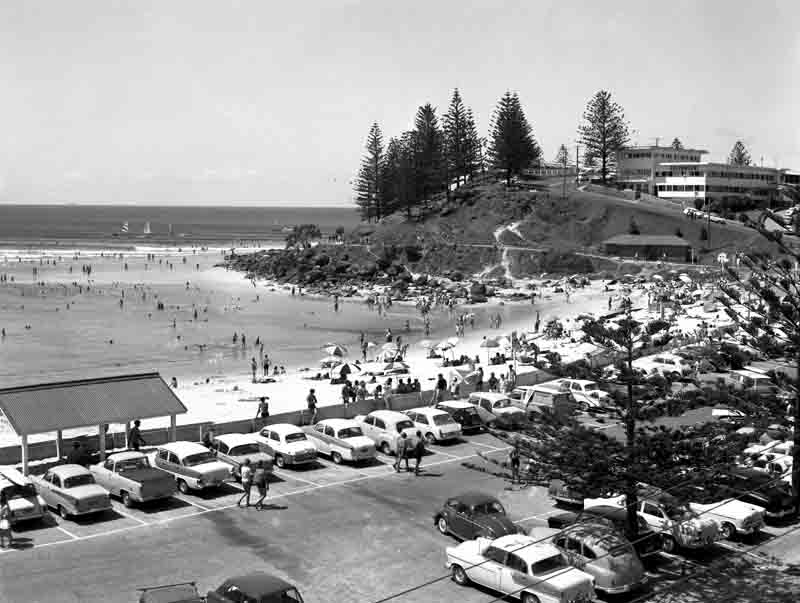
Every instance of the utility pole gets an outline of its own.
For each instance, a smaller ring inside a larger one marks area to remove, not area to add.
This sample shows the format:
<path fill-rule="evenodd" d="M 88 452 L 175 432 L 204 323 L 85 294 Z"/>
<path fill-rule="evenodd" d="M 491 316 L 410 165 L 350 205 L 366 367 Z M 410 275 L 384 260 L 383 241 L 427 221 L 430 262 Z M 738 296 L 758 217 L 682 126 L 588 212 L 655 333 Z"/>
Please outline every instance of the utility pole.
<path fill-rule="evenodd" d="M 579 182 L 579 149 L 580 145 L 576 143 L 576 160 L 575 164 L 576 172 L 576 187 Z"/>

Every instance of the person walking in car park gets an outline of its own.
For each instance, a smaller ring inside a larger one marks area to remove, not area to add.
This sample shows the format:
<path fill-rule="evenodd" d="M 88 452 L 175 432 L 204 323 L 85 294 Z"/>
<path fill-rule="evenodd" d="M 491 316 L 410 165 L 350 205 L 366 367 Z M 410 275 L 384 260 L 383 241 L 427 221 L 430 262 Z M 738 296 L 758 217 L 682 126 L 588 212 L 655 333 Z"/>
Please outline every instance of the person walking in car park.
<path fill-rule="evenodd" d="M 270 398 L 266 396 L 262 396 L 259 400 L 259 405 L 257 411 L 256 418 L 265 419 L 269 417 L 269 406 L 267 401 Z"/>
<path fill-rule="evenodd" d="M 129 433 L 129 447 L 136 451 L 139 451 L 140 445 L 146 445 L 146 442 L 142 436 L 140 430 L 140 426 L 141 422 L 138 419 L 134 421 L 134 425 L 131 429 Z"/>
<path fill-rule="evenodd" d="M 482 367 L 479 366 L 477 370 L 476 387 L 475 391 L 479 392 L 483 392 L 483 379 L 484 375 Z"/>
<path fill-rule="evenodd" d="M 307 407 L 309 416 L 309 424 L 314 424 L 317 414 L 317 399 L 315 393 L 315 389 L 311 388 L 309 393 L 306 399 L 307 403 Z"/>
<path fill-rule="evenodd" d="M 258 488 L 259 498 L 254 505 L 257 510 L 263 510 L 263 502 L 267 495 L 268 491 L 268 485 L 267 472 L 264 466 L 264 461 L 261 460 L 257 462 L 256 468 L 253 474 L 252 481 L 253 485 Z"/>
<path fill-rule="evenodd" d="M 10 521 L 11 513 L 10 509 L 8 505 L 5 493 L 0 493 L 0 547 L 5 548 L 13 546 L 13 538 Z M 8 544 L 6 544 L 6 540 L 8 540 Z"/>
<path fill-rule="evenodd" d="M 512 485 L 519 482 L 519 477 L 520 459 L 518 445 L 519 444 L 515 444 L 513 448 L 509 452 L 508 459 L 511 470 L 512 476 Z"/>
<path fill-rule="evenodd" d="M 406 471 L 409 471 L 409 466 L 407 444 L 408 446 L 407 436 L 405 432 L 402 432 L 396 446 L 396 458 L 394 466 L 396 472 L 400 472 L 400 466 L 401 460 L 405 460 L 405 467 Z"/>
<path fill-rule="evenodd" d="M 420 472 L 420 467 L 422 458 L 425 453 L 425 441 L 420 430 L 416 432 L 417 441 L 414 447 L 415 467 L 415 475 L 418 476 Z"/>
<path fill-rule="evenodd" d="M 437 380 L 431 405 L 434 405 L 443 400 L 445 396 L 445 392 L 447 391 L 447 382 L 441 373 L 437 375 Z"/>
<path fill-rule="evenodd" d="M 250 499 L 253 475 L 253 471 L 251 467 L 251 463 L 249 459 L 245 459 L 240 469 L 241 483 L 244 492 L 237 503 L 237 506 L 241 507 L 243 501 L 246 501 L 246 507 L 250 507 Z"/>

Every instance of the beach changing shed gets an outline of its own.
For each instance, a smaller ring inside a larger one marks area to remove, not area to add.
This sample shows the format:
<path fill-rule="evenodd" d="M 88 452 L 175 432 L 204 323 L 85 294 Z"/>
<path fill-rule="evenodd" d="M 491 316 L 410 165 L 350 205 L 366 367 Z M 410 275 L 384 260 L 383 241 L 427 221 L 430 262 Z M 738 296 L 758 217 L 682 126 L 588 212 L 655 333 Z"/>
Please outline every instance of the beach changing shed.
<path fill-rule="evenodd" d="M 117 376 L 15 387 L 0 389 L 0 408 L 13 429 L 21 437 L 23 474 L 28 474 L 28 436 L 36 434 L 57 432 L 56 453 L 59 458 L 63 455 L 62 430 L 98 425 L 98 430 L 101 460 L 105 458 L 106 426 L 112 423 L 126 424 L 126 433 L 131 420 L 169 416 L 171 421 L 171 440 L 175 439 L 177 414 L 187 413 L 187 409 L 158 372 L 149 373 Z"/>
<path fill-rule="evenodd" d="M 652 235 L 642 234 L 638 235 L 626 234 L 620 234 L 606 240 L 603 244 L 605 251 L 608 255 L 623 257 L 636 257 L 640 259 L 653 261 L 665 259 L 669 261 L 684 262 L 690 261 L 691 253 L 691 245 L 684 239 L 675 235 Z"/>

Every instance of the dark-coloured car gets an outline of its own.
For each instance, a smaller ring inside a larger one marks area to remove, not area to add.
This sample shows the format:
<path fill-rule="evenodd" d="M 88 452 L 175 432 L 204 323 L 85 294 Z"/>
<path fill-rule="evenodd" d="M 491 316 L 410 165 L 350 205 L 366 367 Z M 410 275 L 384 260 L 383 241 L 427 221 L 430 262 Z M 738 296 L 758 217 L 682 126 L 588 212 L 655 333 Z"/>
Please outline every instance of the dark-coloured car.
<path fill-rule="evenodd" d="M 451 534 L 462 540 L 471 540 L 479 537 L 494 538 L 523 532 L 507 516 L 505 509 L 501 503 L 493 496 L 479 492 L 467 492 L 460 495 L 449 498 L 442 507 L 434 516 L 434 523 L 442 534 Z"/>
<path fill-rule="evenodd" d="M 437 404 L 436 408 L 447 412 L 452 416 L 455 421 L 461 425 L 462 433 L 474 432 L 485 429 L 486 425 L 475 406 L 463 400 L 449 400 Z"/>
<path fill-rule="evenodd" d="M 181 583 L 138 589 L 141 593 L 139 599 L 139 603 L 205 603 L 205 598 L 200 595 L 194 582 Z"/>
<path fill-rule="evenodd" d="M 752 468 L 735 468 L 729 471 L 716 473 L 706 480 L 706 484 L 723 498 L 734 498 L 746 503 L 760 507 L 765 508 L 765 519 L 770 520 L 781 519 L 794 513 L 794 505 L 790 485 L 777 479 L 772 475 Z"/>
<path fill-rule="evenodd" d="M 626 512 L 624 508 L 609 506 L 597 506 L 577 512 L 565 512 L 554 515 L 548 517 L 548 524 L 549 528 L 562 529 L 571 525 L 585 521 L 596 523 L 603 523 L 612 527 L 621 534 L 625 534 L 626 520 Z M 638 527 L 638 534 L 633 546 L 640 558 L 644 558 L 660 552 L 663 545 L 661 536 L 650 528 L 644 520 L 637 515 Z"/>
<path fill-rule="evenodd" d="M 200 596 L 195 583 L 191 582 L 139 589 L 141 593 L 138 603 L 304 603 L 301 595 L 293 585 L 278 577 L 262 572 L 256 572 L 227 579 L 215 590 L 209 591 L 205 597 Z"/>

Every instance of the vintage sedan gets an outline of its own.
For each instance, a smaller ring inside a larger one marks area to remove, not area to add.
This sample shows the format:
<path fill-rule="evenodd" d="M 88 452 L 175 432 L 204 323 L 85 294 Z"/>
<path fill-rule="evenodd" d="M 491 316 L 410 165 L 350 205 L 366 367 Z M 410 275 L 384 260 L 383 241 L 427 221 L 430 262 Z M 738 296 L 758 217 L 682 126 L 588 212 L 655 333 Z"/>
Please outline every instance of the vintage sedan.
<path fill-rule="evenodd" d="M 90 471 L 98 484 L 107 490 L 111 495 L 120 497 L 125 507 L 130 507 L 137 502 L 142 503 L 171 497 L 176 491 L 175 479 L 168 473 L 152 466 L 145 454 L 137 451 L 128 451 L 110 455 L 105 462 L 90 466 Z"/>
<path fill-rule="evenodd" d="M 184 441 L 166 443 L 158 447 L 155 454 L 155 465 L 161 469 L 173 475 L 178 487 L 182 494 L 186 494 L 193 490 L 202 490 L 207 488 L 218 487 L 231 477 L 233 473 L 233 469 L 231 465 L 216 458 L 215 452 L 209 450 L 201 444 Z"/>
<path fill-rule="evenodd" d="M 568 511 L 548 516 L 548 528 L 561 529 L 574 524 L 583 522 L 602 523 L 622 534 L 626 532 L 626 512 L 624 508 L 613 506 L 595 506 L 576 513 Z M 659 553 L 662 549 L 662 536 L 650 528 L 643 518 L 637 515 L 638 526 L 636 539 L 632 543 L 639 557 L 643 559 Z"/>
<path fill-rule="evenodd" d="M 448 412 L 430 407 L 419 407 L 404 411 L 404 413 L 413 423 L 415 428 L 420 431 L 429 443 L 433 443 L 457 439 L 461 437 L 462 433 L 461 427 L 452 417 Z"/>
<path fill-rule="evenodd" d="M 446 549 L 446 567 L 451 570 L 452 578 L 459 585 L 466 586 L 472 582 L 509 596 L 520 599 L 522 603 L 582 603 L 596 600 L 592 576 L 571 566 L 558 548 L 551 544 L 541 543 L 528 535 L 516 534 L 501 537 L 497 539 L 477 538 Z"/>
<path fill-rule="evenodd" d="M 525 412 L 514 405 L 509 397 L 504 394 L 489 392 L 474 392 L 469 395 L 468 402 L 476 407 L 483 421 L 489 426 L 494 426 L 507 429 L 513 429 L 518 428 L 525 424 L 526 420 Z"/>
<path fill-rule="evenodd" d="M 229 465 L 231 473 L 237 481 L 241 479 L 240 469 L 245 460 L 249 460 L 254 468 L 258 462 L 263 462 L 265 470 L 272 471 L 274 460 L 273 456 L 262 450 L 259 440 L 252 434 L 244 434 L 232 433 L 217 436 L 212 441 L 212 446 L 217 454 L 217 459 Z"/>
<path fill-rule="evenodd" d="M 640 589 L 646 582 L 644 568 L 631 543 L 615 530 L 602 523 L 582 522 L 560 530 L 543 527 L 532 527 L 529 536 L 552 543 L 563 553 L 570 564 L 594 577 L 596 590 L 608 595 L 627 593 Z"/>
<path fill-rule="evenodd" d="M 460 495 L 449 498 L 434 516 L 434 524 L 442 534 L 451 534 L 462 540 L 468 540 L 480 537 L 496 538 L 505 535 L 523 532 L 508 517 L 502 504 L 493 496 L 479 492 L 467 492 Z"/>
<path fill-rule="evenodd" d="M 357 415 L 354 419 L 361 427 L 364 434 L 374 442 L 377 449 L 387 455 L 397 453 L 397 446 L 402 434 L 406 434 L 406 446 L 410 448 L 416 444 L 416 429 L 410 419 L 403 412 L 387 410 L 375 410 L 366 415 Z"/>
<path fill-rule="evenodd" d="M 779 520 L 794 513 L 795 508 L 790 485 L 772 475 L 754 469 L 742 468 L 734 468 L 728 471 L 716 473 L 707 480 L 725 497 L 735 498 L 751 505 L 762 507 L 764 511 L 765 521 L 773 520 Z"/>
<path fill-rule="evenodd" d="M 317 448 L 302 429 L 294 425 L 286 423 L 274 424 L 263 427 L 258 433 L 254 435 L 264 449 L 274 457 L 274 462 L 280 469 L 288 465 L 301 465 L 315 462 L 317 458 Z"/>
<path fill-rule="evenodd" d="M 723 498 L 715 493 L 712 488 L 697 487 L 691 489 L 690 496 L 689 509 L 696 513 L 712 519 L 718 524 L 721 538 L 731 539 L 737 536 L 748 536 L 758 533 L 764 525 L 764 517 L 765 509 L 742 501 L 735 498 Z"/>
<path fill-rule="evenodd" d="M 564 378 L 555 382 L 561 386 L 567 388 L 580 408 L 587 410 L 603 410 L 613 405 L 608 392 L 601 390 L 596 381 Z"/>
<path fill-rule="evenodd" d="M 112 508 L 109 493 L 106 489 L 96 483 L 94 476 L 87 468 L 76 464 L 66 464 L 52 467 L 41 477 L 34 477 L 30 478 L 37 484 L 40 495 L 51 509 L 55 509 L 64 520 L 74 516 L 81 516 L 108 511 Z"/>
<path fill-rule="evenodd" d="M 435 408 L 449 413 L 456 422 L 460 424 L 463 433 L 478 431 L 484 429 L 486 425 L 474 405 L 462 400 L 446 400 L 437 404 Z"/>
<path fill-rule="evenodd" d="M 299 603 L 303 603 L 303 599 L 295 586 L 276 576 L 261 571 L 228 578 L 216 589 L 208 592 L 205 597 L 200 596 L 195 582 L 191 582 L 144 588 L 140 588 L 141 594 L 138 603 Z"/>
<path fill-rule="evenodd" d="M 329 455 L 334 463 L 339 464 L 344 461 L 355 462 L 373 460 L 376 455 L 375 444 L 371 439 L 365 436 L 359 423 L 349 419 L 323 419 L 305 432 L 311 438 L 320 454 Z"/>
<path fill-rule="evenodd" d="M 17 470 L 12 468 L 1 468 L 0 473 L 0 491 L 5 497 L 10 513 L 9 521 L 12 526 L 20 522 L 43 519 L 46 514 L 47 505 L 43 498 L 38 494 L 35 484 L 27 477 Z"/>

